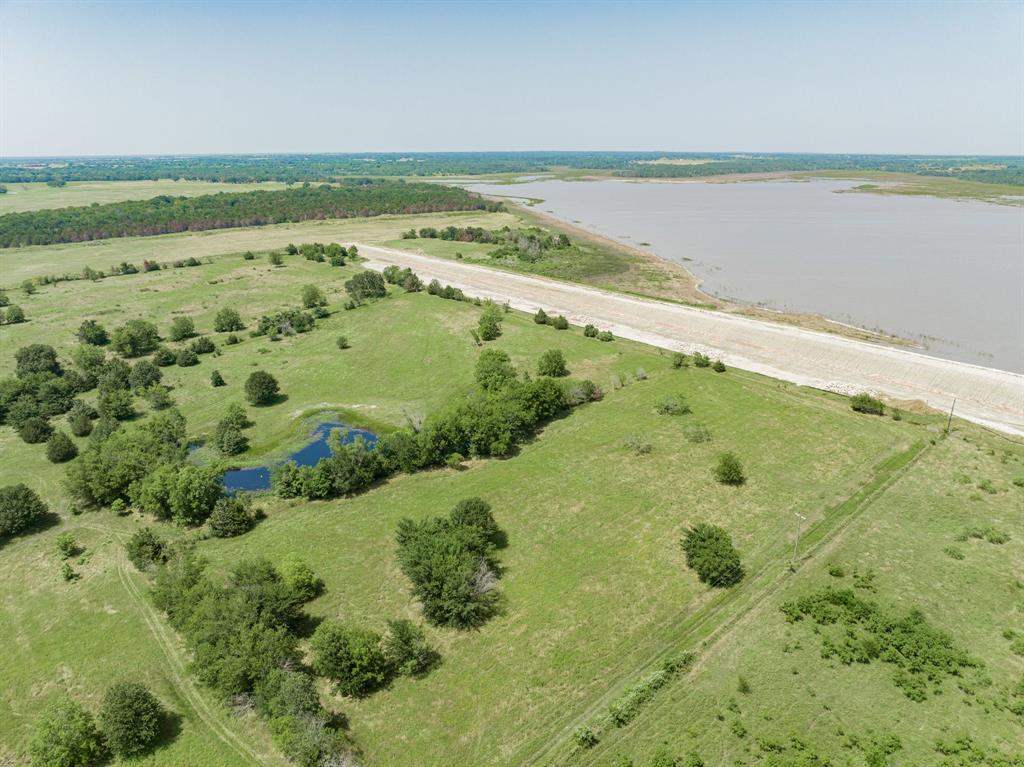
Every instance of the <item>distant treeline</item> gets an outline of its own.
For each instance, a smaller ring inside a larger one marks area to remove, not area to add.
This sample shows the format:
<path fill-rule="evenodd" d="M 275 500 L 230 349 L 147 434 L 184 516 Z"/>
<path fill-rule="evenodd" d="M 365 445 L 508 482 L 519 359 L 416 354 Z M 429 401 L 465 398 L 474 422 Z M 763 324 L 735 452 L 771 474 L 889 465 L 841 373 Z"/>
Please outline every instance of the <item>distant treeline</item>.
<path fill-rule="evenodd" d="M 471 152 L 462 153 L 395 153 L 302 155 L 49 158 L 0 159 L 0 183 L 45 182 L 58 185 L 68 181 L 178 179 L 229 182 L 280 181 L 284 182 L 331 181 L 353 176 L 423 176 L 545 172 L 559 168 L 603 170 L 617 175 L 643 177 L 682 177 L 729 173 L 814 170 L 878 170 L 955 177 L 984 182 L 1024 185 L 1024 158 L 1018 157 L 722 153 L 620 152 Z M 703 164 L 651 163 L 656 160 L 714 160 Z"/>
<path fill-rule="evenodd" d="M 502 209 L 501 204 L 488 202 L 462 189 L 437 184 L 363 179 L 346 181 L 340 185 L 307 186 L 289 190 L 215 194 L 192 197 L 162 196 L 146 200 L 8 214 L 0 217 L 0 248 L 134 236 L 146 236 L 177 232 L 261 225 L 309 220 L 462 210 Z"/>

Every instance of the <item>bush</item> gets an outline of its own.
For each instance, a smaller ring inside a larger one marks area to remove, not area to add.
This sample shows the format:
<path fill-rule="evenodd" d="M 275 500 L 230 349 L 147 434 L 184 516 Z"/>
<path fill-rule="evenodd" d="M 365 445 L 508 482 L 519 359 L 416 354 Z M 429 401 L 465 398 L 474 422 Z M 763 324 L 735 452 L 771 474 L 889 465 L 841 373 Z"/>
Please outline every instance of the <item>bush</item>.
<path fill-rule="evenodd" d="M 128 380 L 129 387 L 137 393 L 147 389 L 161 381 L 162 377 L 162 372 L 153 362 L 143 359 L 136 362 L 133 366 L 129 375 Z"/>
<path fill-rule="evenodd" d="M 53 428 L 46 419 L 36 416 L 32 416 L 24 419 L 17 427 L 18 433 L 24 442 L 31 444 L 38 444 L 47 441 L 53 432 Z"/>
<path fill-rule="evenodd" d="M 337 338 L 336 343 L 338 350 L 344 350 L 350 348 L 350 344 L 346 336 L 342 335 Z"/>
<path fill-rule="evenodd" d="M 240 338 L 232 332 L 225 338 L 224 343 L 226 345 L 235 345 L 240 343 Z"/>
<path fill-rule="evenodd" d="M 547 324 L 549 320 L 548 316 L 543 309 L 538 309 L 534 317 L 534 323 L 543 325 Z"/>
<path fill-rule="evenodd" d="M 660 415 L 666 415 L 675 416 L 689 414 L 693 411 L 684 396 L 678 394 L 661 399 L 655 406 L 655 412 Z"/>
<path fill-rule="evenodd" d="M 132 396 L 129 391 L 118 389 L 101 393 L 98 399 L 97 408 L 100 417 L 121 421 L 130 419 L 136 415 Z"/>
<path fill-rule="evenodd" d="M 688 567 L 696 571 L 701 581 L 712 586 L 727 587 L 738 583 L 744 576 L 739 554 L 733 546 L 730 536 L 724 529 L 710 524 L 700 523 L 686 531 L 682 543 Z"/>
<path fill-rule="evenodd" d="M 587 726 L 579 726 L 573 733 L 572 737 L 575 744 L 581 748 L 590 748 L 596 745 L 599 741 L 598 736 L 593 729 Z"/>
<path fill-rule="evenodd" d="M 634 433 L 627 436 L 624 441 L 624 447 L 629 451 L 639 456 L 649 454 L 653 448 L 651 442 L 642 435 Z"/>
<path fill-rule="evenodd" d="M 59 554 L 64 558 L 68 558 L 76 555 L 79 551 L 79 547 L 73 534 L 69 532 L 61 534 L 57 539 L 56 546 Z"/>
<path fill-rule="evenodd" d="M 75 335 L 81 343 L 99 346 L 106 345 L 110 340 L 109 335 L 104 327 L 94 320 L 86 320 L 81 323 Z"/>
<path fill-rule="evenodd" d="M 298 596 L 301 601 L 305 602 L 315 598 L 322 593 L 325 584 L 306 563 L 300 559 L 293 557 L 282 567 L 282 574 L 284 581 L 293 592 Z"/>
<path fill-rule="evenodd" d="M 159 411 L 168 409 L 174 406 L 174 402 L 170 395 L 170 389 L 166 386 L 159 384 L 150 388 L 146 393 L 146 398 L 153 410 Z"/>
<path fill-rule="evenodd" d="M 672 354 L 671 365 L 673 369 L 680 369 L 688 366 L 688 362 L 685 354 L 677 352 Z"/>
<path fill-rule="evenodd" d="M 599 330 L 592 324 L 587 324 L 584 328 L 583 333 L 584 336 L 590 338 L 597 338 Z"/>
<path fill-rule="evenodd" d="M 563 353 L 557 349 L 549 349 L 543 353 L 538 363 L 538 375 L 553 377 L 562 377 L 568 375 L 569 373 Z"/>
<path fill-rule="evenodd" d="M 247 379 L 245 385 L 245 395 L 250 404 L 257 406 L 272 404 L 277 399 L 279 392 L 279 385 L 275 378 L 270 374 L 264 371 L 254 371 Z"/>
<path fill-rule="evenodd" d="M 610 342 L 614 340 L 614 337 L 611 331 L 605 330 L 599 332 L 597 336 L 598 340 L 604 342 Z"/>
<path fill-rule="evenodd" d="M 245 326 L 237 310 L 228 307 L 224 307 L 217 312 L 214 321 L 214 331 L 219 332 L 242 331 Z M 250 252 L 249 256 L 253 255 Z"/>
<path fill-rule="evenodd" d="M 354 697 L 362 697 L 382 686 L 388 679 L 388 661 L 382 649 L 380 635 L 372 631 L 347 625 L 334 621 L 324 621 L 316 629 L 310 641 L 313 658 L 313 667 L 317 674 L 333 680 L 339 693 Z"/>
<path fill-rule="evenodd" d="M 558 330 L 565 330 L 569 328 L 569 322 L 564 316 L 560 315 L 559 316 L 550 321 L 551 326 Z"/>
<path fill-rule="evenodd" d="M 345 282 L 344 286 L 352 301 L 359 304 L 369 298 L 380 298 L 387 295 L 387 287 L 381 274 L 374 271 L 368 270 L 359 273 L 349 280 Z"/>
<path fill-rule="evenodd" d="M 498 349 L 488 348 L 481 352 L 475 365 L 475 379 L 479 387 L 487 391 L 498 391 L 516 380 L 516 372 L 507 353 Z"/>
<path fill-rule="evenodd" d="M 175 352 L 167 347 L 163 346 L 159 346 L 155 351 L 152 359 L 153 363 L 159 367 L 166 367 L 174 364 L 177 360 L 177 356 Z"/>
<path fill-rule="evenodd" d="M 151 323 L 141 320 L 130 320 L 115 330 L 111 337 L 111 344 L 113 349 L 125 357 L 137 357 L 154 351 L 157 347 L 160 339 L 156 326 Z"/>
<path fill-rule="evenodd" d="M 501 329 L 500 316 L 486 310 L 479 318 L 477 330 L 482 341 L 489 341 L 497 339 L 501 334 Z"/>
<path fill-rule="evenodd" d="M 147 527 L 137 530 L 129 539 L 125 545 L 127 557 L 140 572 L 147 572 L 164 563 L 168 557 L 168 548 L 166 542 L 155 533 L 152 529 Z"/>
<path fill-rule="evenodd" d="M 24 378 L 35 373 L 49 373 L 59 376 L 63 371 L 53 347 L 45 344 L 31 344 L 17 350 L 15 354 L 16 366 L 16 377 Z"/>
<path fill-rule="evenodd" d="M 283 266 L 283 257 L 281 253 L 276 252 L 272 252 L 268 254 L 268 260 L 270 264 L 276 267 Z"/>
<path fill-rule="evenodd" d="M 29 750 L 32 767 L 90 767 L 100 763 L 103 755 L 103 746 L 101 736 L 95 725 L 93 717 L 76 702 L 68 698 L 63 698 L 50 705 L 35 727 Z"/>
<path fill-rule="evenodd" d="M 3 320 L 4 324 L 18 324 L 26 321 L 26 316 L 24 311 L 19 305 L 10 305 L 7 309 Z"/>
<path fill-rule="evenodd" d="M 216 504 L 209 518 L 210 533 L 214 536 L 220 538 L 236 537 L 252 529 L 256 522 L 255 516 L 250 509 L 248 503 L 237 497 L 221 498 Z"/>
<path fill-rule="evenodd" d="M 46 454 L 49 461 L 53 463 L 62 463 L 74 459 L 78 454 L 78 448 L 68 435 L 62 431 L 55 431 L 47 441 Z"/>
<path fill-rule="evenodd" d="M 155 742 L 159 736 L 163 710 L 158 702 L 145 686 L 130 682 L 119 682 L 111 686 L 107 691 L 102 702 L 99 715 L 100 724 L 106 743 L 113 753 L 122 758 L 129 758 L 146 752 Z"/>
<path fill-rule="evenodd" d="M 711 367 L 714 372 L 721 373 L 726 371 L 726 367 L 721 360 L 716 359 Z"/>
<path fill-rule="evenodd" d="M 427 640 L 423 629 L 406 619 L 388 620 L 388 631 L 384 641 L 384 651 L 391 669 L 394 673 L 407 676 L 419 676 L 425 674 L 439 662 L 440 656 Z"/>
<path fill-rule="evenodd" d="M 246 251 L 243 255 L 243 260 L 255 260 L 255 254 L 251 251 Z"/>
<path fill-rule="evenodd" d="M 713 471 L 716 480 L 720 483 L 734 486 L 738 486 L 744 484 L 746 479 L 742 466 L 737 456 L 730 452 L 726 452 L 719 455 L 718 461 Z"/>
<path fill-rule="evenodd" d="M 303 308 L 310 309 L 326 306 L 328 302 L 321 290 L 316 285 L 306 285 L 302 288 L 301 295 L 301 299 Z"/>
<path fill-rule="evenodd" d="M 92 420 L 84 410 L 73 410 L 68 413 L 68 421 L 72 434 L 78 437 L 87 437 L 92 431 L 93 427 Z"/>
<path fill-rule="evenodd" d="M 693 362 L 695 367 L 702 368 L 707 368 L 711 366 L 711 361 L 709 357 L 701 353 L 698 352 L 693 354 Z"/>
<path fill-rule="evenodd" d="M 190 344 L 189 348 L 197 355 L 212 353 L 216 351 L 216 347 L 213 341 L 208 337 L 203 336 L 196 339 Z"/>
<path fill-rule="evenodd" d="M 851 397 L 850 403 L 853 410 L 862 413 L 876 415 L 884 415 L 885 406 L 882 401 L 865 393 L 861 393 Z"/>
<path fill-rule="evenodd" d="M 199 362 L 198 356 L 195 350 L 190 347 L 186 347 L 178 351 L 176 355 L 176 364 L 181 367 L 189 367 L 197 365 Z"/>
<path fill-rule="evenodd" d="M 173 319 L 170 328 L 168 336 L 170 340 L 176 342 L 185 340 L 191 338 L 196 335 L 195 325 L 191 317 L 185 316 L 178 316 Z"/>
<path fill-rule="evenodd" d="M 226 385 L 226 384 L 219 370 L 212 370 L 210 379 L 211 381 L 211 386 L 215 387 L 221 387 Z"/>

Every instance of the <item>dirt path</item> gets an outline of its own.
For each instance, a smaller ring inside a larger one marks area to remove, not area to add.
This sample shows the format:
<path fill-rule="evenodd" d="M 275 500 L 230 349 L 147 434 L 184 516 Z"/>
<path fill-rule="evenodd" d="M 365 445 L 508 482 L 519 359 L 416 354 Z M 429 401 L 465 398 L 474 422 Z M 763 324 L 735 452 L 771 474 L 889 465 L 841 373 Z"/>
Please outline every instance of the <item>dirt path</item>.
<path fill-rule="evenodd" d="M 1007 433 L 1024 435 L 1024 375 L 930 357 L 926 355 L 734 315 L 641 298 L 538 277 L 504 272 L 480 266 L 390 248 L 357 244 L 369 267 L 377 270 L 391 264 L 411 268 L 427 281 L 435 278 L 477 296 L 510 303 L 513 308 L 533 312 L 542 307 L 549 313 L 562 313 L 574 324 L 590 323 L 624 337 L 668 349 L 689 352 L 700 351 L 721 359 L 728 365 L 803 385 L 847 394 L 869 391 L 897 400 L 919 400 L 938 410 L 947 411 L 956 397 L 956 415 Z"/>

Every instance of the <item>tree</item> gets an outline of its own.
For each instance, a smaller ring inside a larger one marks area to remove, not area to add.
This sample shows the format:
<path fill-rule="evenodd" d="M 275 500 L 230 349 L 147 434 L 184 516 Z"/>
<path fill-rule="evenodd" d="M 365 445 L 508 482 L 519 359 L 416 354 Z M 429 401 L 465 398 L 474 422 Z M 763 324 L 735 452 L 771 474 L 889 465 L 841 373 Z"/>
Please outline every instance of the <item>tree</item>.
<path fill-rule="evenodd" d="M 187 316 L 177 316 L 172 321 L 169 332 L 169 337 L 171 341 L 182 341 L 191 338 L 196 335 L 195 325 L 191 317 Z"/>
<path fill-rule="evenodd" d="M 557 330 L 565 330 L 569 328 L 569 321 L 562 315 L 560 315 L 553 320 L 549 323 Z"/>
<path fill-rule="evenodd" d="M 313 667 L 317 674 L 328 677 L 334 681 L 339 693 L 354 697 L 362 697 L 377 689 L 387 681 L 388 662 L 381 645 L 381 636 L 370 630 L 349 626 L 336 621 L 324 621 L 316 629 L 310 641 L 313 657 Z"/>
<path fill-rule="evenodd" d="M 501 334 L 500 320 L 491 313 L 486 312 L 479 318 L 477 330 L 482 341 L 489 341 L 497 339 Z"/>
<path fill-rule="evenodd" d="M 92 431 L 93 427 L 92 420 L 86 411 L 72 409 L 68 415 L 68 421 L 72 434 L 78 437 L 87 437 Z"/>
<path fill-rule="evenodd" d="M 128 380 L 129 386 L 134 392 L 139 393 L 147 389 L 160 382 L 162 378 L 162 372 L 153 362 L 143 359 L 136 362 L 132 367 Z"/>
<path fill-rule="evenodd" d="M 158 384 L 149 388 L 146 393 L 146 398 L 150 405 L 155 410 L 165 410 L 173 407 L 175 403 L 170 395 L 170 390 L 166 385 Z"/>
<path fill-rule="evenodd" d="M 117 682 L 108 689 L 102 702 L 99 715 L 100 726 L 108 747 L 119 757 L 128 758 L 144 753 L 153 745 L 159 736 L 163 710 L 160 704 L 144 685 L 132 682 Z"/>
<path fill-rule="evenodd" d="M 167 367 L 174 364 L 177 360 L 177 356 L 175 352 L 166 346 L 159 346 L 155 351 L 153 355 L 153 360 L 154 364 L 160 367 Z"/>
<path fill-rule="evenodd" d="M 744 576 L 739 554 L 733 545 L 730 536 L 723 528 L 704 523 L 700 523 L 685 531 L 682 546 L 686 555 L 688 567 L 696 571 L 701 581 L 713 586 L 727 587 L 739 582 Z"/>
<path fill-rule="evenodd" d="M 125 390 L 117 389 L 109 391 L 102 392 L 98 398 L 97 409 L 101 418 L 111 418 L 117 420 L 127 420 L 135 416 L 132 394 Z"/>
<path fill-rule="evenodd" d="M 214 321 L 214 332 L 227 332 L 243 330 L 245 326 L 241 319 L 238 311 L 229 307 L 224 307 L 217 312 Z"/>
<path fill-rule="evenodd" d="M 148 527 L 137 530 L 129 539 L 125 545 L 127 557 L 139 571 L 147 572 L 166 561 L 168 556 L 167 543 Z"/>
<path fill-rule="evenodd" d="M 69 698 L 62 698 L 50 705 L 36 726 L 29 748 L 32 767 L 92 767 L 100 762 L 103 752 L 101 736 L 95 725 L 92 715 L 85 711 L 80 704 Z"/>
<path fill-rule="evenodd" d="M 176 355 L 176 362 L 179 367 L 189 367 L 197 365 L 199 362 L 198 355 L 194 349 L 190 347 L 186 347 L 179 350 Z"/>
<path fill-rule="evenodd" d="M 535 323 L 541 325 L 547 324 L 549 319 L 547 314 L 542 308 L 538 309 L 533 318 Z"/>
<path fill-rule="evenodd" d="M 62 431 L 55 431 L 47 441 L 46 453 L 48 460 L 54 463 L 61 463 L 74 459 L 78 454 L 78 448 L 68 435 Z"/>
<path fill-rule="evenodd" d="M 20 306 L 12 305 L 7 308 L 4 320 L 5 324 L 18 324 L 26 321 L 26 316 L 24 311 Z"/>
<path fill-rule="evenodd" d="M 562 377 L 569 374 L 564 355 L 560 350 L 554 349 L 548 349 L 541 357 L 538 363 L 538 375 L 553 377 Z"/>
<path fill-rule="evenodd" d="M 84 320 L 77 330 L 76 335 L 80 342 L 84 344 L 90 344 L 99 346 L 106 345 L 110 340 L 109 335 L 104 327 L 94 320 Z"/>
<path fill-rule="evenodd" d="M 218 369 L 211 372 L 211 386 L 215 387 L 221 387 L 227 385 Z"/>
<path fill-rule="evenodd" d="M 277 398 L 279 393 L 279 386 L 277 380 L 270 374 L 264 371 L 254 371 L 247 379 L 245 385 L 245 395 L 250 404 L 257 406 L 272 404 Z"/>
<path fill-rule="evenodd" d="M 249 446 L 248 438 L 237 428 L 229 423 L 222 421 L 218 423 L 214 436 L 214 443 L 221 454 L 227 456 L 239 455 L 247 450 Z"/>
<path fill-rule="evenodd" d="M 213 353 L 216 349 L 214 342 L 209 337 L 203 336 L 198 338 L 197 338 L 189 345 L 189 349 L 197 355 Z"/>
<path fill-rule="evenodd" d="M 141 356 L 150 353 L 157 348 L 160 338 L 156 326 L 151 323 L 138 319 L 134 319 L 115 329 L 111 337 L 112 348 L 121 355 L 128 358 Z"/>
<path fill-rule="evenodd" d="M 346 336 L 342 335 L 337 338 L 336 343 L 339 350 L 344 350 L 350 348 L 350 344 Z"/>
<path fill-rule="evenodd" d="M 384 641 L 384 652 L 394 673 L 409 676 L 418 676 L 424 674 L 437 664 L 440 658 L 439 654 L 429 643 L 422 628 L 407 619 L 388 620 L 388 631 Z"/>
<path fill-rule="evenodd" d="M 18 426 L 18 433 L 25 443 L 30 444 L 38 444 L 47 441 L 53 432 L 53 428 L 45 418 L 34 416 L 23 419 Z"/>
<path fill-rule="evenodd" d="M 746 479 L 742 466 L 737 456 L 730 452 L 726 452 L 719 455 L 718 461 L 713 472 L 716 479 L 719 483 L 736 486 L 741 485 L 746 481 Z"/>
<path fill-rule="evenodd" d="M 504 541 L 504 534 L 497 525 L 492 513 L 490 504 L 477 496 L 461 500 L 451 511 L 449 517 L 451 522 L 456 525 L 472 527 L 479 531 L 485 540 L 493 546 L 500 546 Z"/>
<path fill-rule="evenodd" d="M 221 538 L 235 537 L 243 534 L 251 529 L 255 524 L 255 517 L 247 504 L 243 499 L 234 497 L 220 499 L 216 504 L 209 518 L 210 531 L 213 536 Z"/>
<path fill-rule="evenodd" d="M 40 522 L 48 512 L 48 507 L 39 497 L 36 492 L 24 484 L 9 485 L 0 488 L 0 536 L 11 536 L 19 534 Z"/>
<path fill-rule="evenodd" d="M 36 373 L 48 373 L 59 376 L 63 371 L 57 359 L 56 352 L 51 345 L 40 344 L 31 344 L 17 350 L 15 354 L 16 366 L 16 376 L 21 379 Z"/>
<path fill-rule="evenodd" d="M 516 372 L 507 353 L 499 349 L 487 348 L 481 352 L 475 367 L 475 378 L 478 385 L 486 391 L 497 391 L 503 388 L 508 384 L 516 380 Z"/>
<path fill-rule="evenodd" d="M 387 295 L 387 287 L 382 275 L 372 270 L 367 270 L 357 274 L 344 284 L 346 292 L 357 305 L 368 298 L 379 298 Z"/>
<path fill-rule="evenodd" d="M 221 483 L 221 472 L 215 467 L 202 467 L 186 465 L 178 469 L 169 489 L 168 506 L 173 517 L 179 524 L 190 525 L 198 525 L 205 521 L 224 494 L 224 489 Z"/>
<path fill-rule="evenodd" d="M 326 306 L 328 302 L 321 290 L 316 285 L 306 285 L 302 288 L 301 297 L 303 308 L 310 309 Z"/>

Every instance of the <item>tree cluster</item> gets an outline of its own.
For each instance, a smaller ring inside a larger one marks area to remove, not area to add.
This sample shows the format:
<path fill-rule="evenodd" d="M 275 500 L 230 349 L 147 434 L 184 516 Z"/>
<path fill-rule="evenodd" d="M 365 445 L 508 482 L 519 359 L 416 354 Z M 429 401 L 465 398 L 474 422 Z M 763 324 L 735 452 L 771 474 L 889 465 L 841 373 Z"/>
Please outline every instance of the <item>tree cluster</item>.
<path fill-rule="evenodd" d="M 744 572 L 738 551 L 734 547 L 728 532 L 720 527 L 705 523 L 700 523 L 686 530 L 682 542 L 682 546 L 686 556 L 687 566 L 696 571 L 700 580 L 710 586 L 727 587 L 736 584 L 743 578 Z"/>

